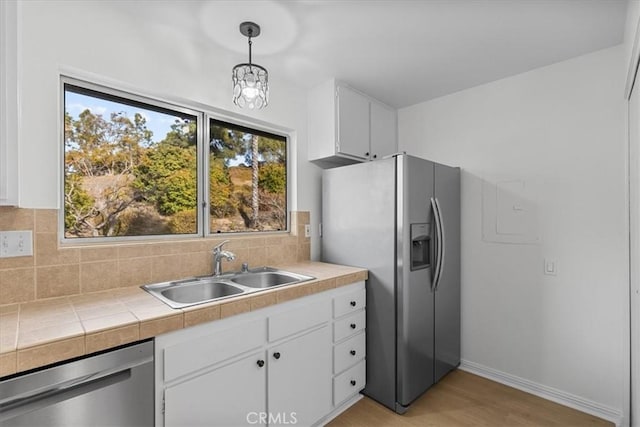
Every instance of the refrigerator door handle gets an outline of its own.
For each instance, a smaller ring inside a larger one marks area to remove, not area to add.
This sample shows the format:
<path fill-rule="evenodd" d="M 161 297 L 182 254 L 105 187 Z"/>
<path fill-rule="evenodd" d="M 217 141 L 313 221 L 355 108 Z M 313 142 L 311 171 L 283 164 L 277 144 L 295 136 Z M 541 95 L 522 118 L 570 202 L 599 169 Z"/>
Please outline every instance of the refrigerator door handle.
<path fill-rule="evenodd" d="M 431 287 L 432 291 L 436 291 L 441 271 L 442 259 L 442 245 L 441 222 L 438 209 L 437 200 L 431 197 L 430 201 L 433 212 L 435 224 L 436 252 L 435 267 Z"/>
<path fill-rule="evenodd" d="M 437 277 L 434 283 L 434 291 L 437 291 L 439 286 L 446 255 L 445 236 L 445 229 L 443 221 L 442 213 L 438 199 L 436 196 L 435 201 L 435 205 L 437 209 L 437 219 L 439 230 L 440 243 L 439 244 L 439 264 L 437 270 Z"/>

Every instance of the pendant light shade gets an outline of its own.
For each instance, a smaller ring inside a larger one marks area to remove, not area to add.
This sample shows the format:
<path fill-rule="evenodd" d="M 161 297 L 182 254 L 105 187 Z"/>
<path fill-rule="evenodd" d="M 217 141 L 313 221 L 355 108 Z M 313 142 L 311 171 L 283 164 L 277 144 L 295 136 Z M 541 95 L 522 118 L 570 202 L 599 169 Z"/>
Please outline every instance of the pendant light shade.
<path fill-rule="evenodd" d="M 234 67 L 232 72 L 233 92 L 233 102 L 241 108 L 258 109 L 265 108 L 268 104 L 269 93 L 268 82 L 268 72 L 264 67 L 252 63 L 252 37 L 257 37 L 260 33 L 260 27 L 256 24 L 252 22 L 243 22 L 240 26 L 240 31 L 244 36 L 248 37 L 249 53 L 249 62 L 239 64 Z"/>

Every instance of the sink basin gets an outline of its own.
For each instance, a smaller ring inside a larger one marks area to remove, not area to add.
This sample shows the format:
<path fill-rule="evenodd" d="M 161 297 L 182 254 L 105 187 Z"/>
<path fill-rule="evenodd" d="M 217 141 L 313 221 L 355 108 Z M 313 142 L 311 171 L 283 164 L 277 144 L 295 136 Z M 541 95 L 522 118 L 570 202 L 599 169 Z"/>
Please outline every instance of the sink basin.
<path fill-rule="evenodd" d="M 240 287 L 227 282 L 210 278 L 205 280 L 194 278 L 184 280 L 160 283 L 142 286 L 143 289 L 166 304 L 173 308 L 181 308 L 189 306 L 213 301 L 244 293 L 246 291 Z"/>
<path fill-rule="evenodd" d="M 258 271 L 260 272 L 256 272 L 240 273 L 231 278 L 231 281 L 238 284 L 252 288 L 267 288 L 287 284 L 298 283 L 304 281 L 313 279 L 312 277 L 286 272 Z"/>
<path fill-rule="evenodd" d="M 223 282 L 216 282 L 195 281 L 187 284 L 182 283 L 159 292 L 167 299 L 180 303 L 187 304 L 216 299 L 235 295 L 243 293 L 242 289 Z"/>
<path fill-rule="evenodd" d="M 209 276 L 195 277 L 177 281 L 167 282 L 141 286 L 143 289 L 166 304 L 173 308 L 181 308 L 213 301 L 238 295 L 262 291 L 274 287 L 295 284 L 314 279 L 313 277 L 268 267 L 262 267 L 241 272 L 229 273 L 219 276 Z"/>

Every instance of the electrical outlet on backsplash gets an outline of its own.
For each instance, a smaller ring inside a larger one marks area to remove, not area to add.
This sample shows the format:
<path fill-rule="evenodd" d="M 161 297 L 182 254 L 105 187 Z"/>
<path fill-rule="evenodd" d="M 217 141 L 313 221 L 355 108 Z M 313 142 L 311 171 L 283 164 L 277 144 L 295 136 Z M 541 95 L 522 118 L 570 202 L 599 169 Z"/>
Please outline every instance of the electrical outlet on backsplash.
<path fill-rule="evenodd" d="M 28 209 L 8 207 L 0 207 L 0 231 L 29 230 L 33 231 L 33 256 L 0 258 L 0 306 L 62 296 L 66 296 L 177 279 L 187 276 L 211 274 L 211 250 L 222 238 L 195 239 L 94 245 L 78 247 L 60 247 L 58 235 L 58 211 L 54 209 Z M 310 220 L 310 212 L 292 211 L 290 233 L 224 236 L 231 240 L 225 247 L 237 254 L 235 260 L 224 265 L 227 270 L 239 270 L 243 262 L 248 262 L 250 266 L 273 265 L 306 261 L 310 260 L 310 238 L 305 237 L 305 226 Z"/>

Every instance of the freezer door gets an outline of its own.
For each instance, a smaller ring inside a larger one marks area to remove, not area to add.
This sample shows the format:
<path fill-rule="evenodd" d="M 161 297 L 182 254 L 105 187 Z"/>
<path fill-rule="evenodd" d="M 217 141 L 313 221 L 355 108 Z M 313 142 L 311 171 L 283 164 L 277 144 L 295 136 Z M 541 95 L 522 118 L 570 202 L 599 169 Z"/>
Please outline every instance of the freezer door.
<path fill-rule="evenodd" d="M 456 168 L 435 164 L 435 198 L 439 207 L 443 231 L 443 253 L 441 266 L 442 270 L 435 294 L 435 382 L 439 381 L 444 375 L 459 365 L 460 361 L 460 214 L 461 210 L 460 201 L 460 169 Z"/>
<path fill-rule="evenodd" d="M 427 268 L 411 269 L 411 250 L 412 246 L 411 233 L 412 225 L 420 227 L 432 221 L 430 213 L 430 200 L 433 196 L 434 163 L 410 156 L 397 156 L 397 222 L 396 229 L 398 258 L 397 263 L 397 309 L 398 313 L 397 356 L 397 403 L 401 406 L 407 406 L 434 383 L 433 361 L 434 349 L 434 297 L 431 280 L 433 261 Z"/>

